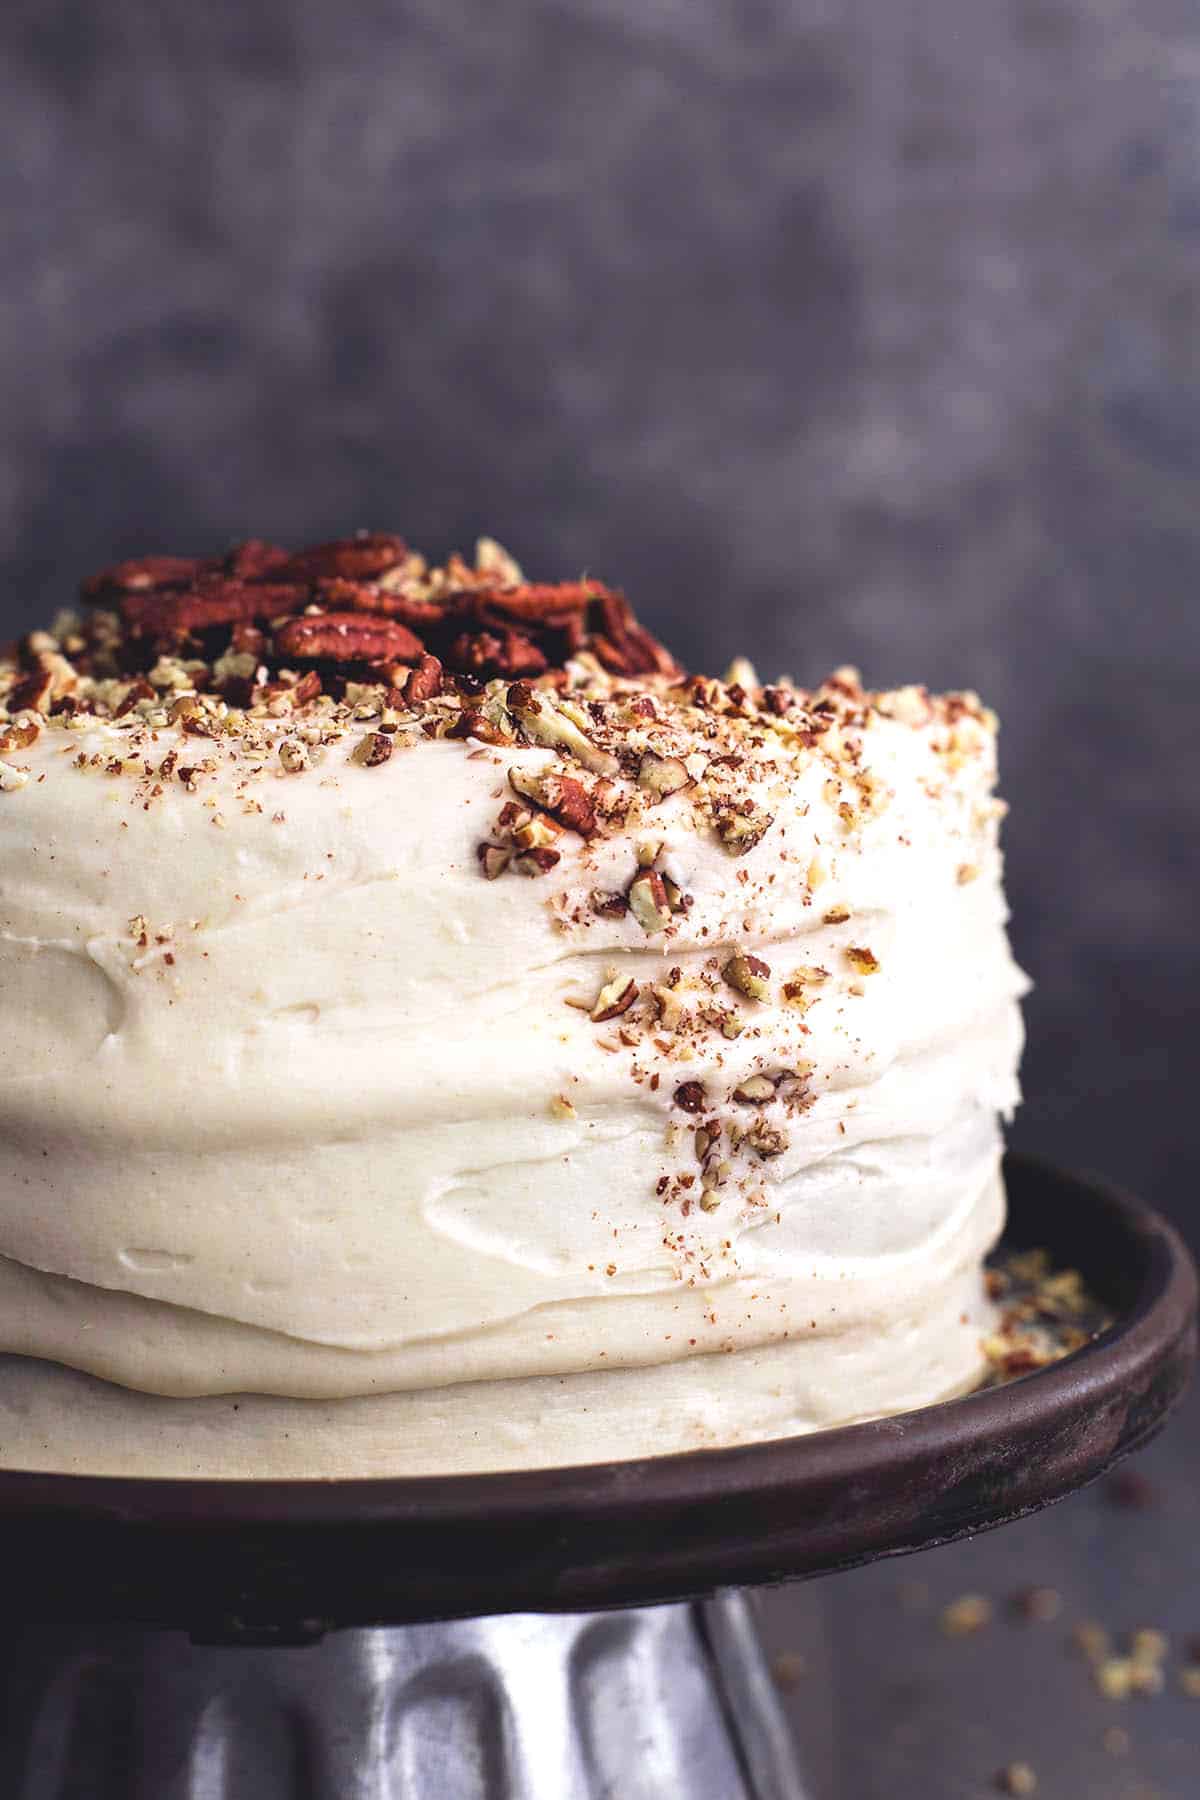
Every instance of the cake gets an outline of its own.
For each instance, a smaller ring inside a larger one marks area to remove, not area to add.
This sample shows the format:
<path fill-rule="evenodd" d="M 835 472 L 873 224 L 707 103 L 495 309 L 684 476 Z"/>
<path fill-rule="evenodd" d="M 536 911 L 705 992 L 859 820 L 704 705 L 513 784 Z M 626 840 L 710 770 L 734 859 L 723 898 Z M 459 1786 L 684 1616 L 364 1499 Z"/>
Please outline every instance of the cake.
<path fill-rule="evenodd" d="M 869 693 L 849 668 L 809 691 L 735 663 L 723 680 L 685 675 L 618 593 L 593 580 L 533 584 L 495 542 L 434 568 L 394 536 L 371 534 L 292 553 L 255 541 L 212 559 L 154 556 L 110 568 L 84 585 L 84 605 L 0 657 L 0 1466 L 118 1474 L 332 1477 L 538 1467 L 742 1444 L 897 1412 L 964 1392 L 982 1376 L 991 1317 L 982 1264 L 1003 1225 L 1000 1119 L 1016 1105 L 1022 980 L 1008 949 L 998 838 L 994 719 L 972 694 Z"/>

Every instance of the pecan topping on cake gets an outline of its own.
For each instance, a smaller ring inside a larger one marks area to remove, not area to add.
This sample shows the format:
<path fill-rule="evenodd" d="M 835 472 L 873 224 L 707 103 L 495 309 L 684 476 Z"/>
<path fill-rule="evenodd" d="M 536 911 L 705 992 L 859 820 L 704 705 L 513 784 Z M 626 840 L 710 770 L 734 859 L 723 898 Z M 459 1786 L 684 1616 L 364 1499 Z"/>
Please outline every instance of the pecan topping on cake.
<path fill-rule="evenodd" d="M 137 673 L 150 649 L 191 652 L 215 663 L 234 640 L 213 646 L 212 637 L 231 628 L 262 628 L 261 659 L 268 670 L 291 659 L 339 664 L 438 663 L 445 672 L 478 679 L 540 677 L 583 651 L 613 675 L 680 674 L 672 656 L 641 627 L 623 596 L 595 580 L 530 583 L 500 547 L 482 539 L 474 568 L 455 555 L 443 568 L 431 568 L 394 533 L 365 533 L 291 552 L 257 539 L 237 545 L 222 557 L 154 555 L 113 565 L 84 583 L 81 596 L 90 607 L 115 609 L 117 621 L 83 622 L 80 633 L 93 657 L 101 639 L 123 668 Z M 432 696 L 431 676 L 424 675 L 408 702 Z"/>

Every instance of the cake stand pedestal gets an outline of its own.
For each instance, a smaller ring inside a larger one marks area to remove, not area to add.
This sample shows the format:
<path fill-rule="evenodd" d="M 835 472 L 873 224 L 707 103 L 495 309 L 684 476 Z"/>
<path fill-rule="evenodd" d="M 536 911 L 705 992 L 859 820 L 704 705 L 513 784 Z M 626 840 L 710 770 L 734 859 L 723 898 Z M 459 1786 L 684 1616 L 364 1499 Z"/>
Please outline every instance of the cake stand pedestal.
<path fill-rule="evenodd" d="M 1189 1254 L 1173 1230 L 1135 1200 L 1020 1158 L 1008 1159 L 1012 1247 L 1045 1246 L 1058 1262 L 1079 1268 L 1115 1322 L 1080 1352 L 1020 1381 L 896 1418 L 740 1449 L 535 1473 L 347 1482 L 204 1482 L 0 1474 L 0 1533 L 10 1627 L 1 1679 L 0 1794 L 16 1800 L 464 1800 L 809 1800 L 739 1586 L 818 1574 L 946 1542 L 1024 1515 L 1090 1481 L 1154 1433 L 1184 1389 L 1196 1349 L 1196 1278 Z"/>
<path fill-rule="evenodd" d="M 42 1627 L 16 1635 L 3 1671 L 7 1725 L 0 1761 L 0 1790 L 8 1800 L 319 1800 L 697 1800 L 809 1800 L 810 1794 L 774 1693 L 744 1595 L 732 1591 L 703 1602 L 579 1615 L 516 1615 L 434 1624 L 341 1631 L 307 1648 L 236 1648 L 193 1645 L 184 1634 L 109 1627 L 69 1632 Z"/>

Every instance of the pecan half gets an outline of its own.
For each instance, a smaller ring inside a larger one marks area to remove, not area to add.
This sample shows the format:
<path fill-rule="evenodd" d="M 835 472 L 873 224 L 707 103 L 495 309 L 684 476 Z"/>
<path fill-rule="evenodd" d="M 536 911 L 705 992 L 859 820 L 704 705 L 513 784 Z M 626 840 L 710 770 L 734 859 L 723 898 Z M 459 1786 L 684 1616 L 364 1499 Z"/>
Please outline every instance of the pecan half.
<path fill-rule="evenodd" d="M 303 660 L 368 661 L 391 659 L 415 664 L 424 652 L 421 642 L 407 627 L 396 621 L 353 612 L 306 615 L 287 619 L 275 630 L 275 648 L 279 655 Z"/>
<path fill-rule="evenodd" d="M 492 615 L 499 619 L 561 627 L 581 614 L 592 601 L 611 592 L 598 583 L 587 581 L 557 583 L 522 583 L 518 585 L 478 585 L 468 596 L 479 616 Z"/>
<path fill-rule="evenodd" d="M 187 586 L 194 582 L 204 569 L 213 567 L 211 563 L 194 558 L 166 555 L 154 555 L 120 562 L 102 570 L 83 583 L 80 590 L 82 599 L 94 604 L 115 599 L 125 595 Z"/>
<path fill-rule="evenodd" d="M 126 595 L 121 602 L 121 614 L 134 636 L 163 636 L 267 619 L 292 610 L 305 599 L 305 593 L 294 585 L 216 578 L 185 590 Z"/>
<path fill-rule="evenodd" d="M 315 601 L 331 610 L 349 610 L 396 619 L 420 631 L 431 631 L 443 626 L 457 613 L 442 599 L 417 598 L 372 581 L 339 577 L 323 577 L 315 582 L 314 593 Z"/>
<path fill-rule="evenodd" d="M 353 538 L 334 540 L 313 546 L 292 555 L 272 573 L 275 579 L 308 581 L 338 577 L 355 582 L 368 580 L 383 573 L 402 561 L 408 552 L 405 541 L 392 533 L 365 533 Z"/>
<path fill-rule="evenodd" d="M 416 597 L 369 583 L 345 584 L 350 591 L 347 600 L 338 604 L 348 604 L 351 609 L 397 619 L 420 631 L 432 631 L 444 626 L 448 620 L 457 617 L 457 610 L 445 601 Z"/>
<path fill-rule="evenodd" d="M 260 579 L 288 562 L 290 558 L 289 551 L 261 539 L 249 539 L 234 545 L 225 557 L 225 569 L 227 574 L 242 581 Z"/>

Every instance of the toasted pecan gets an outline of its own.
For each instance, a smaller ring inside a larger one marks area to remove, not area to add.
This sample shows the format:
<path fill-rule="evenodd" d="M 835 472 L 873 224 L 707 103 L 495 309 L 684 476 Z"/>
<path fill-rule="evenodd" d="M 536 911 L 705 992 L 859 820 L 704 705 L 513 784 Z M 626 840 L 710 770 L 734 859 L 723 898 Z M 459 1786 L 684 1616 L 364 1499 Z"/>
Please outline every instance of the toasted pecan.
<path fill-rule="evenodd" d="M 290 553 L 283 548 L 261 539 L 248 539 L 234 545 L 225 558 L 225 572 L 232 577 L 244 580 L 255 580 L 262 579 L 285 564 L 290 560 Z"/>
<path fill-rule="evenodd" d="M 385 572 L 402 561 L 407 553 L 407 547 L 402 537 L 386 533 L 365 533 L 351 538 L 328 541 L 296 552 L 272 574 L 275 579 L 312 581 L 324 578 L 338 578 L 358 582 L 368 580 Z"/>
<path fill-rule="evenodd" d="M 354 612 L 304 615 L 284 620 L 275 630 L 275 648 L 280 656 L 306 660 L 356 661 L 369 662 L 390 659 L 407 663 L 416 663 L 424 652 L 421 641 L 405 626 L 397 621 Z"/>
<path fill-rule="evenodd" d="M 81 598 L 90 603 L 101 603 L 114 600 L 124 595 L 185 587 L 194 582 L 204 570 L 214 567 L 210 560 L 168 555 L 152 555 L 123 561 L 107 567 L 85 581 L 81 587 Z"/>
<path fill-rule="evenodd" d="M 270 619 L 290 611 L 303 602 L 305 591 L 292 584 L 257 582 L 252 583 L 230 578 L 212 578 L 185 590 L 126 595 L 121 602 L 121 614 L 134 636 L 160 636 Z"/>
<path fill-rule="evenodd" d="M 163 653 L 184 660 L 196 685 L 217 690 L 232 708 L 277 701 L 274 679 L 288 660 L 343 664 L 343 676 L 324 670 L 326 687 L 336 700 L 350 663 L 362 665 L 354 678 L 398 690 L 409 707 L 449 692 L 468 703 L 497 677 L 567 692 L 570 660 L 587 652 L 615 676 L 675 675 L 675 662 L 639 625 L 623 596 L 598 581 L 526 582 L 513 561 L 495 551 L 472 567 L 455 554 L 433 570 L 394 533 L 365 533 L 290 552 L 264 539 L 247 539 L 212 557 L 150 556 L 114 564 L 84 585 L 84 597 L 100 604 L 82 627 L 83 648 L 73 659 L 81 676 L 146 675 Z M 229 650 L 254 657 L 255 668 L 225 666 L 215 679 L 201 665 L 220 663 Z"/>
<path fill-rule="evenodd" d="M 477 585 L 470 595 L 478 616 L 492 615 L 499 619 L 559 626 L 580 615 L 593 600 L 610 593 L 602 584 L 588 580 L 558 583 L 524 583 L 517 585 Z"/>
<path fill-rule="evenodd" d="M 402 703 L 412 706 L 422 703 L 442 692 L 443 668 L 439 658 L 425 654 L 405 679 L 401 693 Z"/>
<path fill-rule="evenodd" d="M 483 677 L 504 677 L 509 678 L 535 676 L 544 672 L 549 665 L 547 656 L 527 635 L 507 628 L 499 635 L 486 631 L 473 634 L 463 633 L 450 646 L 447 661 L 452 668 Z"/>

